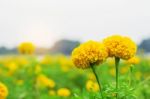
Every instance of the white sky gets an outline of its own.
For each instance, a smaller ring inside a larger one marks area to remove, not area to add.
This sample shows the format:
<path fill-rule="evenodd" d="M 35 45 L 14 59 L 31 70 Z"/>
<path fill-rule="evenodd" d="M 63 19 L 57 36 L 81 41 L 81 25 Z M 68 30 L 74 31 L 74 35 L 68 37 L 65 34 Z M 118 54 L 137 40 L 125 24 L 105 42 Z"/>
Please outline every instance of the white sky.
<path fill-rule="evenodd" d="M 120 34 L 130 36 L 134 41 L 138 43 L 144 38 L 150 37 L 150 0 L 0 0 L 0 46 L 13 47 L 24 41 L 32 41 L 35 45 L 43 47 L 49 47 L 56 41 L 62 38 L 72 39 L 75 40 L 86 41 L 90 39 L 97 40 L 101 40 L 105 37 L 109 35 L 116 34 Z"/>

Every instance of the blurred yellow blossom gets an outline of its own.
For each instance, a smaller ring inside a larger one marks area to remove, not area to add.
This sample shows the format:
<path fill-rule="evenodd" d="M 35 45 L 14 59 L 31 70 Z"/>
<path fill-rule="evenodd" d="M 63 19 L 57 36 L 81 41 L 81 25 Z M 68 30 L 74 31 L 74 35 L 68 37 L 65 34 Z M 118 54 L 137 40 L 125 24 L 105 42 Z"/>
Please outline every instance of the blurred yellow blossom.
<path fill-rule="evenodd" d="M 39 86 L 43 86 L 51 88 L 54 88 L 55 86 L 55 82 L 51 79 L 42 74 L 40 74 L 37 78 L 37 83 Z"/>
<path fill-rule="evenodd" d="M 88 75 L 87 75 L 89 80 L 96 81 L 96 78 L 94 74 L 92 73 L 88 73 Z"/>
<path fill-rule="evenodd" d="M 2 83 L 0 81 L 0 99 L 6 99 L 6 98 L 8 95 L 8 90 L 6 86 Z"/>
<path fill-rule="evenodd" d="M 59 56 L 59 61 L 61 68 L 61 69 L 63 72 L 67 72 L 73 68 L 73 64 L 71 59 L 70 58 L 63 55 Z"/>
<path fill-rule="evenodd" d="M 24 42 L 23 44 L 22 42 L 18 48 L 19 52 L 23 54 L 33 54 L 35 50 L 35 46 L 30 42 Z"/>
<path fill-rule="evenodd" d="M 69 89 L 65 88 L 60 88 L 59 90 L 58 88 L 57 94 L 58 96 L 67 97 L 71 95 L 71 93 Z"/>
<path fill-rule="evenodd" d="M 88 80 L 86 83 L 86 89 L 89 91 L 98 92 L 99 91 L 99 87 L 98 83 L 95 82 L 91 80 Z"/>
<path fill-rule="evenodd" d="M 16 71 L 18 69 L 18 65 L 14 62 L 10 62 L 12 63 L 9 63 L 5 66 L 11 71 Z"/>
<path fill-rule="evenodd" d="M 17 63 L 13 62 L 9 62 L 11 63 L 8 63 L 5 65 L 8 70 L 7 74 L 8 76 L 12 76 L 16 71 L 18 68 L 18 67 Z"/>
<path fill-rule="evenodd" d="M 139 64 L 140 62 L 140 58 L 136 56 L 131 58 L 127 61 L 127 63 L 135 65 L 135 64 Z"/>

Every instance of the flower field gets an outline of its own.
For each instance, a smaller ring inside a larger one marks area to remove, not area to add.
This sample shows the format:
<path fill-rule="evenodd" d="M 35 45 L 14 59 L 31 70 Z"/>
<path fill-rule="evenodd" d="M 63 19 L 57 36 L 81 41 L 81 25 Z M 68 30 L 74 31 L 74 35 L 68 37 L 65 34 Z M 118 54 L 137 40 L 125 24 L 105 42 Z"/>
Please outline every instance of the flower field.
<path fill-rule="evenodd" d="M 61 54 L 39 56 L 34 54 L 35 48 L 34 44 L 27 42 L 22 43 L 18 48 L 18 52 L 21 54 L 14 55 L 2 56 L 0 59 L 0 99 L 60 99 L 64 98 L 65 99 L 148 99 L 150 96 L 150 58 L 143 55 L 142 54 L 136 55 L 137 51 L 137 45 L 128 37 L 118 35 L 114 35 L 106 38 L 101 42 L 91 40 L 81 44 L 72 50 L 72 54 L 69 56 Z"/>
<path fill-rule="evenodd" d="M 71 58 L 63 55 L 51 56 L 49 55 L 41 57 L 33 56 L 23 56 L 6 56 L 0 58 L 0 80 L 8 90 L 8 94 L 7 99 L 100 99 L 99 88 L 94 75 L 93 74 L 91 69 L 84 70 L 75 68 L 72 63 Z M 119 93 L 120 99 L 148 99 L 150 96 L 150 89 L 149 91 L 150 85 L 150 59 L 141 57 L 137 57 L 132 60 L 128 61 L 121 61 L 119 69 Z M 103 95 L 108 99 L 115 99 L 115 64 L 113 58 L 109 58 L 104 63 L 97 67 L 97 71 L 103 85 Z M 5 89 L 1 89 L 1 85 L 0 84 L 0 95 L 5 95 L 1 93 Z M 132 66 L 132 73 L 131 75 L 130 66 Z"/>

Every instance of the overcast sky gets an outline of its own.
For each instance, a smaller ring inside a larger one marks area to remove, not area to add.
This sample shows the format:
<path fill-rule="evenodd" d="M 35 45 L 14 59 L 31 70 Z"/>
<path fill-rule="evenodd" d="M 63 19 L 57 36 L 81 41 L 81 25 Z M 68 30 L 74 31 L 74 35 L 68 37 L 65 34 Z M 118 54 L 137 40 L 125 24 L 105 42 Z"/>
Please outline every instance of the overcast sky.
<path fill-rule="evenodd" d="M 109 35 L 116 34 L 121 34 L 126 36 L 130 36 L 134 41 L 138 43 L 144 38 L 150 37 L 150 0 L 0 0 L 0 46 L 6 46 L 10 48 L 17 45 L 21 42 L 26 41 L 32 41 L 35 45 L 43 47 L 48 47 L 52 46 L 54 42 L 62 38 L 72 39 L 75 40 L 86 41 L 90 39 L 97 40 L 101 40 L 105 37 Z"/>

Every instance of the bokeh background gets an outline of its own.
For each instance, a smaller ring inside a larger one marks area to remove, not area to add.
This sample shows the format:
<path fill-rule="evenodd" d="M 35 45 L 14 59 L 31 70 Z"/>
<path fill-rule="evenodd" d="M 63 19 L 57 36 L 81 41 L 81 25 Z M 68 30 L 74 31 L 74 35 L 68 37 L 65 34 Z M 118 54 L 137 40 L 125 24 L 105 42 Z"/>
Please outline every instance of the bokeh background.
<path fill-rule="evenodd" d="M 83 42 L 90 40 L 102 41 L 102 39 L 108 36 L 116 34 L 130 37 L 137 45 L 138 49 L 136 57 L 133 61 L 135 66 L 133 72 L 133 83 L 134 91 L 130 90 L 130 86 L 128 86 L 130 73 L 129 66 L 133 63 L 122 61 L 121 63 L 120 72 L 121 76 L 119 81 L 124 82 L 122 86 L 123 89 L 120 93 L 124 99 L 148 99 L 150 96 L 150 43 L 150 11 L 149 0 L 0 0 L 0 81 L 7 86 L 9 93 L 7 97 L 9 99 L 61 99 L 62 97 L 66 99 L 92 99 L 93 95 L 90 91 L 91 82 L 93 87 L 92 92 L 96 92 L 99 90 L 95 81 L 95 78 L 91 72 L 91 70 L 85 70 L 85 71 L 75 68 L 70 57 L 72 50 Z M 98 71 L 101 76 L 102 81 L 107 90 L 106 95 L 109 99 L 113 99 L 114 95 L 114 90 L 115 74 L 114 63 L 112 59 L 110 59 L 106 62 L 98 67 Z M 31 55 L 23 55 L 18 52 L 18 46 L 24 42 L 31 42 L 35 47 L 35 52 Z M 110 89 L 107 89 L 108 85 Z M 136 90 L 135 86 L 138 87 Z"/>

